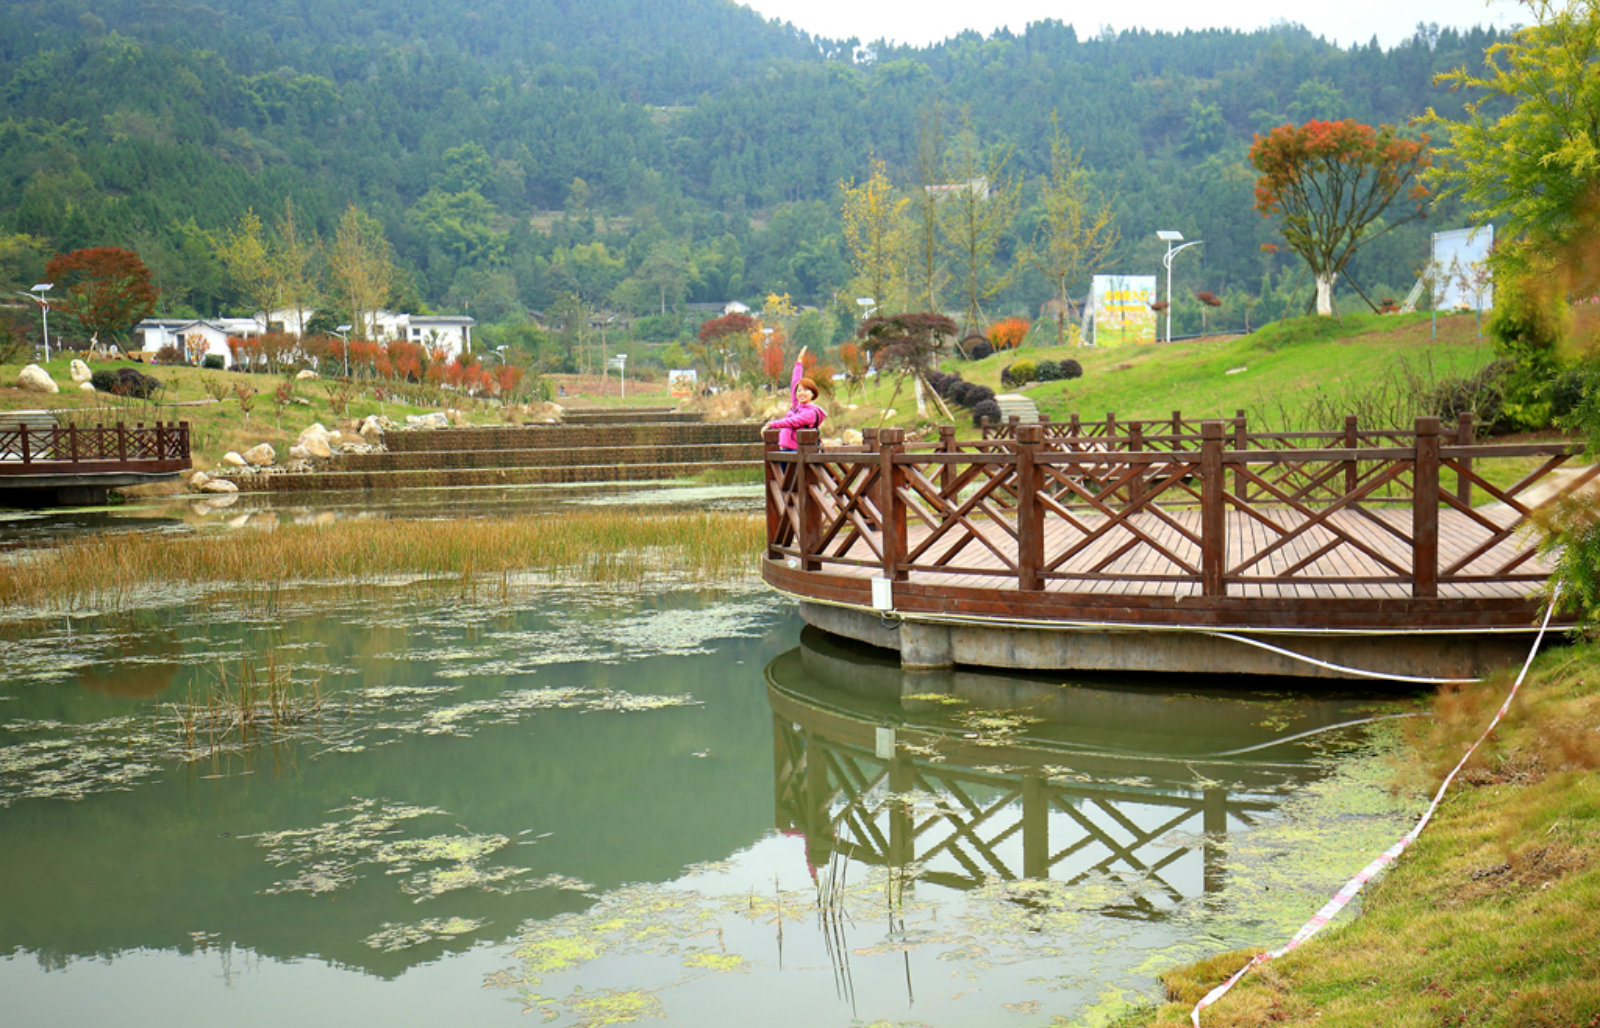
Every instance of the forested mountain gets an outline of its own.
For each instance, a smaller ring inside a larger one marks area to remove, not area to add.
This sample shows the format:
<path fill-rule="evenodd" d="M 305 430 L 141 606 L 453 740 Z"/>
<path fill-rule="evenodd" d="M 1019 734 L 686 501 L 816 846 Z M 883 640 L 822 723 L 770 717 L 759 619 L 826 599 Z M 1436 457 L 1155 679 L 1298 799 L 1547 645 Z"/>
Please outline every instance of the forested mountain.
<path fill-rule="evenodd" d="M 919 138 L 933 117 L 948 140 L 967 124 L 986 148 L 1010 148 L 1009 171 L 1025 178 L 1019 215 L 1001 259 L 1033 235 L 1037 176 L 1047 167 L 1053 112 L 1117 214 L 1123 242 L 1105 271 L 1152 274 L 1159 266 L 1158 227 L 1206 240 L 1201 256 L 1180 266 L 1189 286 L 1282 309 L 1299 270 L 1295 259 L 1260 252 L 1277 234 L 1251 207 L 1254 176 L 1245 158 L 1253 132 L 1314 117 L 1404 124 L 1429 105 L 1458 111 L 1462 100 L 1431 84 L 1437 71 L 1479 62 L 1493 32 L 1422 31 L 1398 48 L 1330 46 L 1294 25 L 1254 32 L 1122 33 L 1083 38 L 1056 21 L 984 38 L 971 32 L 926 49 L 816 39 L 725 0 L 378 0 L 323 5 L 302 0 L 215 0 L 203 6 L 128 0 L 35 0 L 11 4 L 0 28 L 0 172 L 0 276 L 30 283 L 49 254 L 95 244 L 135 248 L 156 273 L 167 310 L 210 314 L 247 305 L 216 257 L 216 236 L 253 208 L 269 225 L 288 199 L 323 238 L 352 203 L 382 223 L 408 282 L 395 301 L 507 322 L 564 295 L 645 311 L 687 301 L 753 300 L 772 290 L 832 310 L 850 274 L 839 222 L 841 180 L 863 180 L 874 154 L 903 189 L 916 188 Z M 1351 269 L 1371 295 L 1404 293 L 1425 251 L 1427 232 L 1459 225 L 1448 210 L 1387 236 Z M 995 312 L 1036 313 L 1050 289 L 1025 273 L 994 301 Z"/>

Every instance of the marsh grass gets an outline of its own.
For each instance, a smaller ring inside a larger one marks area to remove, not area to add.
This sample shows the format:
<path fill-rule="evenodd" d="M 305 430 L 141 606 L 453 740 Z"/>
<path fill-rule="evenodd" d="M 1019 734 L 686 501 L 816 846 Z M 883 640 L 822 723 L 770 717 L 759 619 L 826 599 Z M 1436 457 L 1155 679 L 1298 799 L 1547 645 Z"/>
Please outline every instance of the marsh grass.
<path fill-rule="evenodd" d="M 1257 969 L 1200 1019 L 1203 1025 L 1272 1026 L 1470 1025 L 1600 1025 L 1600 843 L 1600 733 L 1600 646 L 1590 643 L 1545 657 L 1500 727 L 1467 766 L 1434 820 L 1407 853 L 1365 892 L 1360 917 L 1329 930 L 1291 955 Z M 1490 719 L 1510 685 L 1508 676 L 1439 693 L 1431 720 L 1416 722 L 1405 774 L 1437 781 Z M 1162 975 L 1172 1004 L 1119 1021 L 1127 1025 L 1187 1026 L 1192 1003 L 1248 961 L 1254 951 L 1235 951 Z M 1283 941 L 1264 939 L 1262 949 Z"/>
<path fill-rule="evenodd" d="M 508 592 L 514 575 L 525 572 L 554 573 L 602 583 L 622 584 L 653 571 L 675 572 L 700 581 L 742 576 L 754 568 L 765 534 L 760 516 L 723 512 L 648 516 L 600 511 L 473 520 L 339 522 L 331 525 L 283 525 L 270 532 L 236 532 L 214 535 L 142 535 L 96 536 L 37 551 L 15 561 L 0 578 L 0 609 L 120 605 L 140 590 L 228 588 L 258 600 L 274 601 L 281 590 L 301 584 L 375 583 L 411 575 L 472 594 L 487 588 Z"/>
<path fill-rule="evenodd" d="M 263 667 L 258 667 L 247 655 L 241 659 L 237 670 L 231 671 L 225 662 L 218 662 L 217 674 L 198 697 L 192 691 L 184 702 L 172 704 L 172 713 L 182 735 L 185 752 L 193 758 L 207 751 L 213 756 L 223 749 L 249 746 L 266 738 L 276 737 L 320 715 L 324 705 L 319 679 L 304 690 L 293 681 L 290 668 L 280 665 L 270 652 Z"/>

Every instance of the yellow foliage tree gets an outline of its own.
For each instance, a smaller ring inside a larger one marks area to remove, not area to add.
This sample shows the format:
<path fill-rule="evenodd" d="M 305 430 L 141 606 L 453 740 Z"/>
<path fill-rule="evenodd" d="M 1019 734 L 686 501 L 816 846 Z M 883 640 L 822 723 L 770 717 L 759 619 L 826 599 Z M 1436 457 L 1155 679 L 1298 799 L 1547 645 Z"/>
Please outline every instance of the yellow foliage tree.
<path fill-rule="evenodd" d="M 870 297 L 880 314 L 902 307 L 907 233 L 904 215 L 908 200 L 898 195 L 887 175 L 884 161 L 875 157 L 870 162 L 870 173 L 866 182 L 858 187 L 853 180 L 840 184 L 844 199 L 841 215 L 844 237 L 852 258 L 853 276 L 847 288 L 846 303 L 852 305 L 855 298 Z"/>

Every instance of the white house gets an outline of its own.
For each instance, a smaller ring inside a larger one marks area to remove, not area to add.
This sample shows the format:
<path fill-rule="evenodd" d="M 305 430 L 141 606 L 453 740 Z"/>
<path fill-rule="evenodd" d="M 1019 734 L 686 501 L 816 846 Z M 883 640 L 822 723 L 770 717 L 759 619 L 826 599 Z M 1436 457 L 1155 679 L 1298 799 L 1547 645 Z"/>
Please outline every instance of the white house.
<path fill-rule="evenodd" d="M 407 314 L 381 310 L 369 316 L 367 336 L 376 339 L 400 339 L 420 344 L 431 349 L 443 349 L 452 359 L 471 352 L 471 328 L 476 324 L 475 319 L 465 316 Z"/>
<path fill-rule="evenodd" d="M 146 318 L 134 327 L 134 331 L 143 341 L 140 349 L 147 360 L 166 345 L 173 345 L 181 352 L 222 355 L 226 367 L 233 363 L 227 344 L 228 337 L 247 338 L 259 336 L 270 330 L 300 335 L 295 329 L 302 324 L 300 313 L 308 322 L 315 312 L 308 310 L 298 313 L 290 308 L 259 313 L 253 318 L 175 319 Z M 468 316 L 426 315 L 379 311 L 369 317 L 367 337 L 374 340 L 399 339 L 418 343 L 432 349 L 442 349 L 452 358 L 471 352 L 471 329 L 477 322 Z M 204 349 L 186 348 L 190 341 Z"/>
<path fill-rule="evenodd" d="M 254 318 L 217 318 L 213 319 L 145 319 L 134 326 L 134 332 L 143 340 L 139 350 L 144 359 L 150 360 L 163 348 L 170 345 L 197 362 L 205 356 L 213 354 L 221 356 L 225 367 L 232 367 L 233 359 L 227 344 L 229 338 L 246 338 L 263 335 L 262 323 Z"/>

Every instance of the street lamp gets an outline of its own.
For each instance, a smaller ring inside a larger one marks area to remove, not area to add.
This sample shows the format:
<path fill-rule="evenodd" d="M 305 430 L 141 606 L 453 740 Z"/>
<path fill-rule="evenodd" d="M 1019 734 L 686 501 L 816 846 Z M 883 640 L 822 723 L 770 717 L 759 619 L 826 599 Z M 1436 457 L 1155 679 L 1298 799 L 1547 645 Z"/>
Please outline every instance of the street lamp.
<path fill-rule="evenodd" d="M 50 305 L 46 295 L 53 287 L 53 283 L 39 283 L 32 287 L 30 291 L 20 294 L 28 296 L 40 304 L 43 333 L 44 359 L 47 363 L 50 358 L 50 348 L 48 330 L 48 312 Z"/>
<path fill-rule="evenodd" d="M 620 397 L 625 399 L 626 380 L 625 377 L 625 367 L 628 356 L 626 353 L 618 353 L 611 356 L 608 361 L 608 365 L 617 368 L 619 372 L 620 384 Z"/>
<path fill-rule="evenodd" d="M 1188 247 L 1202 244 L 1203 240 L 1185 242 L 1174 248 L 1173 243 L 1184 239 L 1181 232 L 1174 230 L 1157 230 L 1157 237 L 1167 243 L 1167 249 L 1162 261 L 1166 269 L 1166 285 L 1167 303 L 1165 341 L 1171 343 L 1172 300 L 1171 270 L 1174 257 Z"/>
<path fill-rule="evenodd" d="M 344 363 L 344 376 L 346 380 L 350 380 L 350 372 L 348 348 L 349 344 L 348 333 L 352 328 L 352 324 L 342 324 L 333 329 L 336 335 L 341 338 Z"/>

